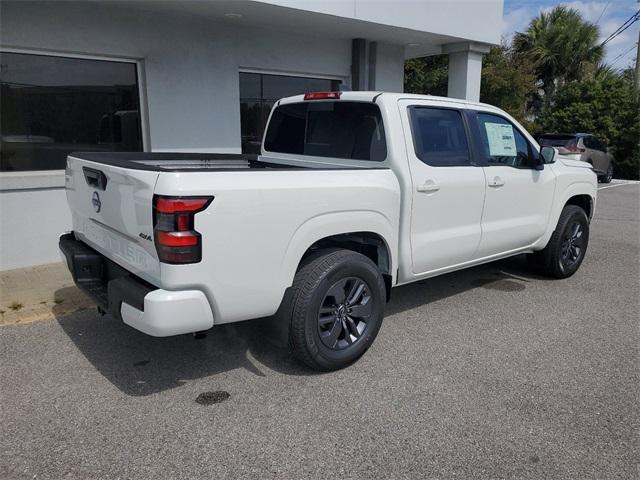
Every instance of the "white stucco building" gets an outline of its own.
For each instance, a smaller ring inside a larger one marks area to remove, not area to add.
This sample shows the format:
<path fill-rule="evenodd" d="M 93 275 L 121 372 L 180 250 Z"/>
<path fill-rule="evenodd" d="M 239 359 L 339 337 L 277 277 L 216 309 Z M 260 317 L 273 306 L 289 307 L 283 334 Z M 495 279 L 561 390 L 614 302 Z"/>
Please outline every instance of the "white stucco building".
<path fill-rule="evenodd" d="M 405 59 L 443 53 L 449 54 L 449 96 L 478 100 L 482 54 L 500 41 L 503 0 L 405 0 L 117 1 L 28 2 L 3 0 L 0 4 L 1 155 L 0 160 L 0 271 L 57 261 L 57 236 L 71 226 L 64 191 L 64 160 L 68 152 L 82 150 L 122 150 L 220 152 L 255 152 L 269 108 L 277 98 L 307 91 L 343 88 L 402 92 Z"/>

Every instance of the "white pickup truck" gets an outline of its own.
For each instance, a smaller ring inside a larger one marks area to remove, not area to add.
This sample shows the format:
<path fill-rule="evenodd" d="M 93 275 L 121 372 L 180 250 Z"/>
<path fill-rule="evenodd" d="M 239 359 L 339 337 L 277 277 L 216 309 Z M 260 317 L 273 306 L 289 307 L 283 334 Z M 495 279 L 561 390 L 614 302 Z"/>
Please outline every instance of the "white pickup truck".
<path fill-rule="evenodd" d="M 216 325 L 269 316 L 287 324 L 289 344 L 295 356 L 314 369 L 327 370 L 345 367 L 364 353 L 376 337 L 392 287 L 525 252 L 540 271 L 558 279 L 571 276 L 584 259 L 596 198 L 597 178 L 588 164 L 563 158 L 551 147 L 542 148 L 509 114 L 489 105 L 439 97 L 373 92 L 316 92 L 279 100 L 273 108 L 264 137 L 261 156 L 161 153 L 74 153 L 67 158 L 66 189 L 74 230 L 60 237 L 60 248 L 77 285 L 94 299 L 101 310 L 152 336 L 165 336 L 205 331 Z"/>

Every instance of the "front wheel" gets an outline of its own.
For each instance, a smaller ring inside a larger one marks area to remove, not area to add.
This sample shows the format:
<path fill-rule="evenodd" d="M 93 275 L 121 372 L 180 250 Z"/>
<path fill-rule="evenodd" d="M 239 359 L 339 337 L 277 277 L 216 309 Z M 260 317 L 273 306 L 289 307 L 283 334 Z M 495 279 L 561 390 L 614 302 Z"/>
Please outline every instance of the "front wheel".
<path fill-rule="evenodd" d="M 529 262 L 544 274 L 556 278 L 566 278 L 574 274 L 580 266 L 584 258 L 589 240 L 589 223 L 587 215 L 583 209 L 575 205 L 566 205 L 562 211 L 556 228 L 547 245 L 543 250 L 530 255 Z"/>
<path fill-rule="evenodd" d="M 356 252 L 345 250 L 327 250 L 316 254 L 305 261 L 295 277 L 293 287 L 293 305 L 290 323 L 290 343 L 294 356 L 315 370 L 336 370 L 349 365 L 362 356 L 375 339 L 382 322 L 385 298 L 385 285 L 381 274 L 376 265 L 368 258 Z"/>

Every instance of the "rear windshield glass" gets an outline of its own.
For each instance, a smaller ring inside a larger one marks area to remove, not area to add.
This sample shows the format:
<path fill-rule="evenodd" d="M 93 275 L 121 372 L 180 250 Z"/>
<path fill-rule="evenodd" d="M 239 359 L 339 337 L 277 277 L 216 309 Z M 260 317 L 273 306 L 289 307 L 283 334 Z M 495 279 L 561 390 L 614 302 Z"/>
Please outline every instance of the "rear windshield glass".
<path fill-rule="evenodd" d="M 316 102 L 288 104 L 277 107 L 271 117 L 265 138 L 265 150 L 271 152 L 348 159 L 374 161 L 383 161 L 386 157 L 386 145 L 384 129 L 379 107 L 373 103 L 337 101 Z"/>
<path fill-rule="evenodd" d="M 542 136 L 539 140 L 540 146 L 550 146 L 559 147 L 576 146 L 576 137 L 572 136 L 568 136 Z"/>

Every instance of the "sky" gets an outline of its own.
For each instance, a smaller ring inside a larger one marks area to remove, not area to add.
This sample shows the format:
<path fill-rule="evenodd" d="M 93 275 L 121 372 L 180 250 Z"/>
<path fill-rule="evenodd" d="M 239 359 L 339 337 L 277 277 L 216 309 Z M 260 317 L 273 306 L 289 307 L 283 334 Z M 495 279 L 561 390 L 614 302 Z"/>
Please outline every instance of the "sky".
<path fill-rule="evenodd" d="M 604 40 L 640 8 L 640 3 L 636 0 L 563 1 L 559 0 L 504 0 L 504 9 L 502 33 L 505 38 L 511 39 L 516 31 L 524 31 L 532 18 L 538 15 L 540 11 L 547 10 L 557 5 L 565 5 L 576 9 L 581 12 L 584 19 L 597 24 L 600 29 L 600 41 Z M 614 67 L 620 69 L 635 65 L 636 51 L 634 47 L 638 39 L 640 20 L 606 45 L 605 61 Z"/>

